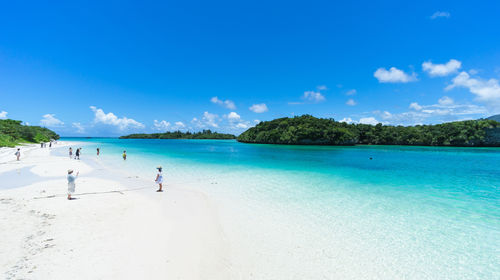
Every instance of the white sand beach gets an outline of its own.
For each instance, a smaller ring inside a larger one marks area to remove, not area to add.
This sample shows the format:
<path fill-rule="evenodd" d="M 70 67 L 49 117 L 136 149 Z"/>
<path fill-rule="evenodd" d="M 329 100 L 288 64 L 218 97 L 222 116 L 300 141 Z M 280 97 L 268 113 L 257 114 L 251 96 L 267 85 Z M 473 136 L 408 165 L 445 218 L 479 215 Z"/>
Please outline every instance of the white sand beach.
<path fill-rule="evenodd" d="M 22 155 L 20 161 L 16 161 L 13 148 L 0 148 L 0 278 L 5 279 L 229 279 L 234 275 L 217 214 L 210 200 L 202 193 L 167 184 L 164 193 L 156 193 L 153 178 L 148 182 L 126 176 L 103 167 L 100 171 L 83 161 L 73 160 L 66 157 L 51 155 L 48 148 L 42 149 L 37 145 L 21 147 Z M 68 168 L 80 171 L 80 175 L 76 182 L 75 200 L 66 200 L 67 185 L 66 176 Z M 59 142 L 57 148 L 70 143 Z"/>

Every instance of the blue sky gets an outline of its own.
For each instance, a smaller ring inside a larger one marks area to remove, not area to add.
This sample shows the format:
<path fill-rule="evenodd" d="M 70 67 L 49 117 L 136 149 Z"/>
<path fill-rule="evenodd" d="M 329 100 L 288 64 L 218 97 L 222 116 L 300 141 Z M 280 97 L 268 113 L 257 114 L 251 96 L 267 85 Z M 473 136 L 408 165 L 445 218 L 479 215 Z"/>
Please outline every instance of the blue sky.
<path fill-rule="evenodd" d="M 209 129 L 237 134 L 261 120 L 305 114 L 352 122 L 398 124 L 408 125 L 478 118 L 500 113 L 500 4 L 494 1 L 358 1 L 351 3 L 347 1 L 130 1 L 67 1 L 44 3 L 37 1 L 11 1 L 3 3 L 0 12 L 0 118 L 20 119 L 30 124 L 47 126 L 64 136 L 113 136 L 136 132 L 148 132 L 178 129 L 191 130 Z"/>

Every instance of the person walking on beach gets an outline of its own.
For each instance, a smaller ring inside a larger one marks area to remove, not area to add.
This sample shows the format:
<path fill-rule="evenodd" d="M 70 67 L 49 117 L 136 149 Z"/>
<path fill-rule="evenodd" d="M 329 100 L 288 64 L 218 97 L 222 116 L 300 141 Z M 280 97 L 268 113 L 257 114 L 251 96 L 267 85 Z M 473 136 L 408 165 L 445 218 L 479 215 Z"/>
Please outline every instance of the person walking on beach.
<path fill-rule="evenodd" d="M 126 160 L 127 156 L 125 149 L 123 152 L 122 158 L 123 156 L 123 160 Z"/>
<path fill-rule="evenodd" d="M 69 169 L 68 172 L 67 178 L 68 182 L 68 195 L 67 199 L 70 200 L 72 199 L 71 196 L 75 191 L 75 181 L 79 174 L 79 172 L 76 173 L 76 176 L 73 175 L 73 170 Z"/>
<path fill-rule="evenodd" d="M 79 147 L 76 151 L 75 155 L 75 159 L 81 160 L 80 159 L 80 149 Z"/>
<path fill-rule="evenodd" d="M 73 152 L 71 146 L 69 149 L 69 157 L 71 160 Z"/>
<path fill-rule="evenodd" d="M 16 157 L 17 157 L 17 161 L 21 160 L 20 159 L 20 149 L 19 147 L 15 153 Z"/>
<path fill-rule="evenodd" d="M 100 148 L 97 148 L 97 156 L 99 156 L 100 152 Z"/>
<path fill-rule="evenodd" d="M 158 172 L 156 177 L 155 181 L 159 186 L 159 190 L 158 188 L 157 192 L 163 192 L 162 187 L 163 180 L 162 171 L 162 167 L 160 166 L 157 167 Z"/>

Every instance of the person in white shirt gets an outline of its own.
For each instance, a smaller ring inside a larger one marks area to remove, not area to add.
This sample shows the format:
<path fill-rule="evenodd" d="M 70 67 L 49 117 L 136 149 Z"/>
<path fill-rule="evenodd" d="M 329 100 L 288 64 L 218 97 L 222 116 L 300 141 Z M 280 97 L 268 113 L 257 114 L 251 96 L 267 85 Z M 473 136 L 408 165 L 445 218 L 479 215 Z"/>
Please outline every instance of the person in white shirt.
<path fill-rule="evenodd" d="M 16 157 L 17 157 L 17 161 L 21 160 L 20 159 L 20 149 L 19 147 L 15 153 Z"/>
<path fill-rule="evenodd" d="M 72 199 L 71 196 L 75 191 L 75 181 L 79 174 L 79 172 L 76 173 L 76 176 L 73 175 L 73 170 L 69 169 L 71 170 L 68 170 L 67 181 L 68 179 L 68 195 L 67 199 L 70 200 Z"/>
<path fill-rule="evenodd" d="M 163 192 L 162 188 L 163 178 L 162 171 L 162 167 L 160 166 L 156 168 L 158 169 L 158 171 L 155 181 L 159 186 L 159 190 L 158 188 L 157 192 Z"/>

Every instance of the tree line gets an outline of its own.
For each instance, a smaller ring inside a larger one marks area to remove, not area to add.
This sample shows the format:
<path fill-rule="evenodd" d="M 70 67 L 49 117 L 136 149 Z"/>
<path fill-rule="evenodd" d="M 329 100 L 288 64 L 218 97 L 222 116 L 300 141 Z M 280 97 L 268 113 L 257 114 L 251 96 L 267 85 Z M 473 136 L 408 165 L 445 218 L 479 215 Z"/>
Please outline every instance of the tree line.
<path fill-rule="evenodd" d="M 234 139 L 237 137 L 231 134 L 226 134 L 214 132 L 210 130 L 204 130 L 194 133 L 177 131 L 160 133 L 144 134 L 132 134 L 120 137 L 120 139 Z"/>
<path fill-rule="evenodd" d="M 36 143 L 47 142 L 53 139 L 55 140 L 59 139 L 59 135 L 53 131 L 43 127 L 37 126 L 22 125 L 22 121 L 7 119 L 5 120 L 0 120 L 0 147 L 13 147 L 21 143 Z"/>
<path fill-rule="evenodd" d="M 360 124 L 350 124 L 343 122 L 338 122 L 333 119 L 316 118 L 310 115 L 303 115 L 291 118 L 281 118 L 270 121 L 262 122 L 256 126 L 245 131 L 236 139 L 241 142 L 252 143 L 287 144 L 316 145 L 351 145 L 360 144 L 383 145 L 411 145 L 434 146 L 500 146 L 500 123 L 493 120 L 473 120 L 452 122 L 433 125 L 399 126 L 384 125 L 380 123 L 376 125 Z"/>

